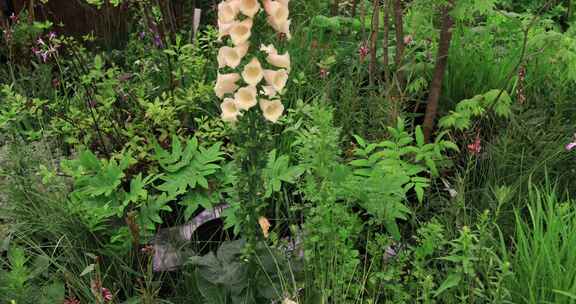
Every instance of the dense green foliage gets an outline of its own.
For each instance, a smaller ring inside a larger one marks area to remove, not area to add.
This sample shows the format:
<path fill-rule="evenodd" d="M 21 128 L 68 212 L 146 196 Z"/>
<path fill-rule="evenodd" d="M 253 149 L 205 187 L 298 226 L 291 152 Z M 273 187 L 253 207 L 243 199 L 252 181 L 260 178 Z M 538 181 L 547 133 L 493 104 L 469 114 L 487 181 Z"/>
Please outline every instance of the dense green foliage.
<path fill-rule="evenodd" d="M 131 18 L 128 39 L 112 42 L 94 36 L 67 37 L 60 25 L 32 20 L 25 10 L 0 24 L 0 304 L 57 303 L 284 303 L 576 303 L 576 206 L 575 128 L 576 112 L 576 1 L 511 0 L 290 0 L 291 39 L 257 27 L 258 44 L 279 40 L 278 49 L 291 55 L 291 72 L 282 97 L 284 112 L 276 123 L 268 123 L 256 112 L 245 112 L 235 125 L 221 120 L 221 105 L 213 90 L 219 71 L 219 49 L 216 7 L 208 9 L 199 31 L 193 35 L 189 25 L 172 32 L 171 15 L 159 1 L 84 0 L 99 9 L 122 6 Z M 427 139 L 422 121 L 435 80 L 445 9 L 453 23 L 433 136 Z M 166 266 L 157 260 L 164 254 Z"/>

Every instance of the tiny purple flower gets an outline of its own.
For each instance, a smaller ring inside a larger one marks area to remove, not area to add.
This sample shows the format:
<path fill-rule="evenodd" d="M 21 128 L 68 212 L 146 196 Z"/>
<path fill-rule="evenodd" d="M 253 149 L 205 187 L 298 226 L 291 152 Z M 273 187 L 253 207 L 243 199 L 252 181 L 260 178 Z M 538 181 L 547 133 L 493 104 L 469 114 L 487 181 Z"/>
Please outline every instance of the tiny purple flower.
<path fill-rule="evenodd" d="M 159 48 L 163 48 L 164 45 L 159 35 L 155 35 L 154 40 L 154 44 Z"/>
<path fill-rule="evenodd" d="M 48 34 L 49 41 L 50 40 L 52 40 L 56 38 L 56 33 L 52 31 Z"/>
<path fill-rule="evenodd" d="M 37 40 L 37 44 L 41 45 L 45 45 L 45 43 L 42 38 L 38 38 Z"/>
<path fill-rule="evenodd" d="M 45 52 L 41 52 L 40 55 L 42 57 L 42 61 L 45 63 L 46 63 L 49 55 L 49 52 L 47 51 L 43 51 Z"/>
<path fill-rule="evenodd" d="M 139 33 L 139 38 L 142 40 L 145 38 L 146 34 L 147 33 L 143 31 Z"/>

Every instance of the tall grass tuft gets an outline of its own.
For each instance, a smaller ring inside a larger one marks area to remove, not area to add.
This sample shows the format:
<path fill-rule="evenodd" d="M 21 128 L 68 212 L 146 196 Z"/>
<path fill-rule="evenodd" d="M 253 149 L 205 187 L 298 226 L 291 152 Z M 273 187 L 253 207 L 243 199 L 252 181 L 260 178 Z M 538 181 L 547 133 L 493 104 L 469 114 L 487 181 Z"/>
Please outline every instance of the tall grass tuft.
<path fill-rule="evenodd" d="M 527 208 L 516 210 L 516 231 L 513 245 L 515 249 L 514 255 L 511 259 L 514 276 L 509 282 L 515 303 L 576 303 L 576 297 L 576 241 L 576 208 L 573 200 L 569 199 L 564 201 L 560 199 L 554 188 L 550 187 L 539 188 L 531 184 L 527 196 Z"/>

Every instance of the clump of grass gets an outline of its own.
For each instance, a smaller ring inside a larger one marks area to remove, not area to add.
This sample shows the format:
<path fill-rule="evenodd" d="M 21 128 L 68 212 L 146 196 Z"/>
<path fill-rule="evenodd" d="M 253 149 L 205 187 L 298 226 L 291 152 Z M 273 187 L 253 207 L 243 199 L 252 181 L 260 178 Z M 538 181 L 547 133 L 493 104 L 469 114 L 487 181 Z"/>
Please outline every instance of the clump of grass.
<path fill-rule="evenodd" d="M 573 303 L 576 299 L 576 255 L 574 249 L 576 245 L 576 210 L 573 199 L 561 200 L 553 187 L 540 188 L 530 184 L 529 191 L 526 197 L 527 208 L 517 210 L 515 214 L 516 224 L 516 230 L 513 243 L 514 253 L 511 259 L 514 276 L 509 282 L 515 303 Z"/>

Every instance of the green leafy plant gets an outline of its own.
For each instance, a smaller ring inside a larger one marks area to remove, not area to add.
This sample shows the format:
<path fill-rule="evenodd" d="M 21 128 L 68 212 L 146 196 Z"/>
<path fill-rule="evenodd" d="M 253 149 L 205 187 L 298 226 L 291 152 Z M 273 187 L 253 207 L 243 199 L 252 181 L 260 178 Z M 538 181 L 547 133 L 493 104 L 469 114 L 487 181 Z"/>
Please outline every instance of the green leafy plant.
<path fill-rule="evenodd" d="M 466 130 L 470 128 L 472 123 L 472 118 L 480 118 L 488 114 L 487 112 L 492 111 L 497 115 L 504 118 L 509 118 L 511 114 L 511 108 L 512 102 L 511 98 L 506 91 L 500 90 L 491 90 L 481 95 L 477 95 L 470 99 L 460 101 L 456 106 L 455 110 L 440 119 L 439 126 L 446 129 L 453 128 L 459 130 Z"/>
<path fill-rule="evenodd" d="M 0 300 L 5 301 L 10 301 L 18 303 L 47 303 L 63 302 L 65 294 L 64 285 L 53 278 L 48 281 L 43 281 L 49 266 L 49 257 L 42 255 L 38 256 L 31 262 L 24 249 L 15 245 L 10 246 L 6 260 L 0 258 Z"/>
<path fill-rule="evenodd" d="M 242 258 L 244 250 L 245 241 L 241 240 L 223 242 L 216 253 L 211 252 L 203 256 L 196 256 L 189 259 L 189 264 L 193 266 L 197 287 L 205 301 L 211 303 L 263 303 L 282 299 L 290 281 L 291 276 L 288 261 L 277 250 L 261 245 L 256 248 L 256 263 L 250 263 Z"/>

